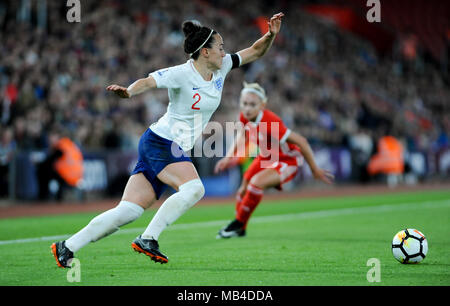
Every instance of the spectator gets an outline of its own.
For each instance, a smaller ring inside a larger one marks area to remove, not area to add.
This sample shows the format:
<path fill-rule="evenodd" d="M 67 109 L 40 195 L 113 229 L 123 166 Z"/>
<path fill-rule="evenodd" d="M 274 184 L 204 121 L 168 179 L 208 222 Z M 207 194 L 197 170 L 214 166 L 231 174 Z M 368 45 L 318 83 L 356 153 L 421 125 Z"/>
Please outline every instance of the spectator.
<path fill-rule="evenodd" d="M 77 187 L 81 183 L 83 172 L 83 156 L 76 144 L 67 137 L 63 136 L 60 128 L 53 128 L 49 134 L 49 151 L 45 160 L 37 165 L 37 172 L 39 184 L 39 198 L 42 200 L 48 199 L 50 195 L 49 183 L 53 180 L 58 182 L 58 187 L 56 194 L 56 199 L 61 200 L 63 196 L 63 191 L 69 187 Z"/>
<path fill-rule="evenodd" d="M 4 128 L 2 127 L 1 131 L 0 146 L 0 197 L 8 195 L 9 181 L 9 167 L 13 159 L 16 148 L 16 144 L 13 138 L 12 128 L 8 127 Z"/>
<path fill-rule="evenodd" d="M 0 92 L 8 92 L 8 98 L 2 97 L 2 120 L 12 129 L 18 150 L 42 150 L 47 147 L 46 132 L 51 125 L 58 124 L 68 130 L 73 140 L 85 150 L 98 150 L 106 147 L 127 150 L 136 147 L 136 136 L 158 117 L 168 101 L 163 91 L 144 95 L 127 104 L 119 103 L 118 99 L 105 93 L 104 86 L 114 79 L 117 83 L 130 83 L 132 75 L 144 75 L 162 65 L 168 66 L 186 60 L 183 54 L 171 46 L 177 44 L 181 33 L 178 24 L 194 16 L 206 24 L 215 24 L 225 36 L 233 36 L 233 40 L 225 44 L 227 51 L 236 51 L 236 47 L 259 35 L 258 20 L 272 13 L 274 5 L 280 4 L 287 13 L 285 26 L 272 48 L 273 55 L 233 74 L 223 94 L 223 102 L 212 120 L 235 121 L 238 105 L 233 93 L 239 91 L 241 81 L 258 82 L 267 89 L 274 111 L 288 114 L 292 123 L 313 145 L 340 146 L 362 126 L 369 137 L 374 138 L 379 127 L 394 122 L 400 137 L 408 139 L 408 147 L 422 149 L 435 142 L 440 146 L 446 143 L 444 135 L 437 141 L 440 129 L 449 130 L 445 121 L 449 114 L 450 91 L 441 70 L 430 63 L 424 62 L 422 74 L 412 73 L 406 76 L 400 72 L 392 55 L 381 57 L 369 43 L 305 13 L 296 1 L 268 2 L 248 2 L 236 0 L 215 0 L 212 5 L 206 1 L 192 1 L 186 2 L 159 0 L 151 1 L 83 1 L 82 23 L 69 23 L 65 21 L 65 1 L 48 1 L 48 29 L 47 33 L 16 21 L 14 9 L 20 7 L 17 1 L 9 0 L 3 5 L 9 13 L 0 20 L 2 43 L 0 47 Z M 398 50 L 399 62 L 402 54 L 413 60 L 421 57 L 420 46 L 410 32 L 402 42 L 403 53 Z"/>
<path fill-rule="evenodd" d="M 372 156 L 367 166 L 367 170 L 370 176 L 383 175 L 390 177 L 397 177 L 403 174 L 405 165 L 404 162 L 404 150 L 403 146 L 398 139 L 390 135 L 386 135 L 381 137 L 378 141 L 377 146 L 377 153 Z M 395 185 L 397 181 L 394 179 L 393 184 Z"/>

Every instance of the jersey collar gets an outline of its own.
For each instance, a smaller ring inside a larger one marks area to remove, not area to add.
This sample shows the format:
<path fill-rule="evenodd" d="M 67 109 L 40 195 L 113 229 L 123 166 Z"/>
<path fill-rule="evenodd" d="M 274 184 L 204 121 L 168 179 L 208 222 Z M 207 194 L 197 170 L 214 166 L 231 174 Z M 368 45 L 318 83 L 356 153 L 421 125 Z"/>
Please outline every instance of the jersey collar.
<path fill-rule="evenodd" d="M 210 81 L 208 81 L 204 80 L 204 79 L 198 71 L 193 64 L 193 60 L 191 59 L 188 60 L 190 66 L 193 71 L 201 80 L 202 81 L 205 83 L 211 84 L 214 79 L 214 72 L 213 75 Z"/>
<path fill-rule="evenodd" d="M 261 109 L 260 112 L 258 114 L 258 116 L 257 116 L 255 121 L 254 122 L 256 125 L 260 123 L 258 122 L 260 122 L 262 118 L 264 113 L 263 112 Z"/>
<path fill-rule="evenodd" d="M 260 122 L 264 114 L 264 113 L 261 109 L 254 121 L 249 121 L 249 123 L 256 127 Z"/>

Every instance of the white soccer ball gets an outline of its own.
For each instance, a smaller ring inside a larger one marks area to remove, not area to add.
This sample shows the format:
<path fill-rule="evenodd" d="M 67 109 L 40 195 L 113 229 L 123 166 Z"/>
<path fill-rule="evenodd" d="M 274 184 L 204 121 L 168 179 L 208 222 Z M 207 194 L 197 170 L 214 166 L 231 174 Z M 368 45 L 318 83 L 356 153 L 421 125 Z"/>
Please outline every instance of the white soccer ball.
<path fill-rule="evenodd" d="M 411 263 L 418 263 L 422 261 L 425 257 L 428 251 L 428 243 L 426 237 L 419 231 L 415 229 L 406 229 L 402 230 L 395 235 L 392 242 L 392 252 L 394 257 L 400 262 L 404 264 Z"/>

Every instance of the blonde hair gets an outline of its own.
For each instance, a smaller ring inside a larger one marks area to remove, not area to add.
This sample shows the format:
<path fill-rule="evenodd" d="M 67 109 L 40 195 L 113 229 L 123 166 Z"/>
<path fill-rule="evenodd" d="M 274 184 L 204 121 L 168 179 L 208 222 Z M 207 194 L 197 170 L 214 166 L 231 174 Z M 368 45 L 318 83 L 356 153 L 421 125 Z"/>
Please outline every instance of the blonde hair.
<path fill-rule="evenodd" d="M 260 97 L 263 103 L 267 103 L 267 98 L 266 93 L 263 87 L 262 87 L 257 83 L 248 83 L 244 81 L 243 84 L 243 88 L 241 92 L 241 95 L 245 93 L 253 93 Z"/>

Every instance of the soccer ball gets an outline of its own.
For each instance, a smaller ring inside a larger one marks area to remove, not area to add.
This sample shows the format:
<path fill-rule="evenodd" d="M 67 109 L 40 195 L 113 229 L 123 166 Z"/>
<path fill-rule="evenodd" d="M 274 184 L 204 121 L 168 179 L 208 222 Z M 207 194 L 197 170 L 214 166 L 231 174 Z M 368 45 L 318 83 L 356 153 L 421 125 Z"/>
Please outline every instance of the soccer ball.
<path fill-rule="evenodd" d="M 423 234 L 419 231 L 415 229 L 406 229 L 402 230 L 395 235 L 392 242 L 392 252 L 394 257 L 400 262 L 404 264 L 411 263 L 418 263 L 422 261 L 425 257 L 428 251 L 428 244 L 427 240 Z"/>

